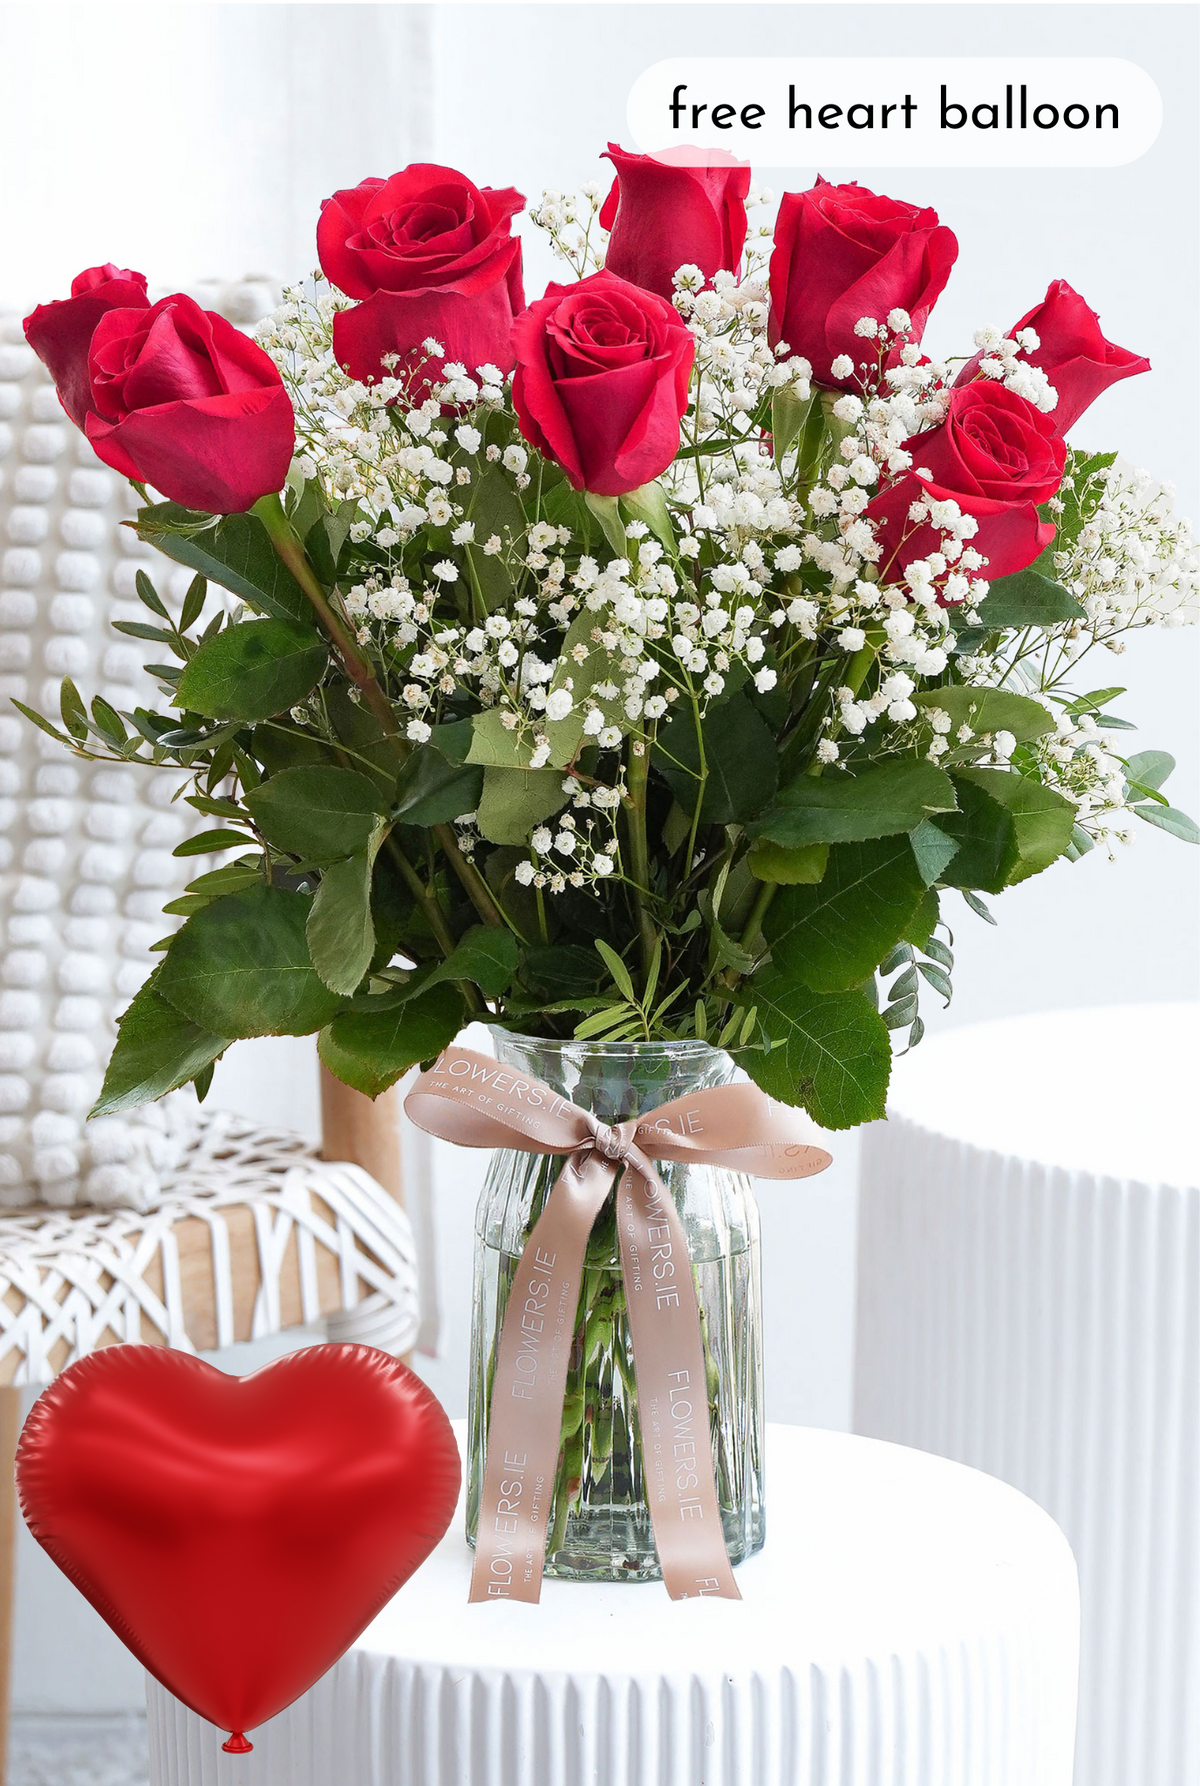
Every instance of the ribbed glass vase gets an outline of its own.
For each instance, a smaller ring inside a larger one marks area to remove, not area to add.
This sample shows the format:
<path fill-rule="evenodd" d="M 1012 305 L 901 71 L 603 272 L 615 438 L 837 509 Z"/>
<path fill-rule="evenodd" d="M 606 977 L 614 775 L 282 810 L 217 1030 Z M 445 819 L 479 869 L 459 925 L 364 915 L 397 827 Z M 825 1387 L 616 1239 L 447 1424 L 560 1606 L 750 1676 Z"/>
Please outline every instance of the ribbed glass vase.
<path fill-rule="evenodd" d="M 611 1193 L 593 1228 L 587 1252 L 568 1373 L 559 1462 L 547 1550 L 547 1576 L 597 1581 L 658 1579 L 660 1572 L 645 1493 L 635 1379 L 615 1226 L 614 1199 Z M 661 1162 L 658 1171 L 684 1223 L 700 1308 L 718 1500 L 730 1559 L 736 1564 L 760 1548 L 764 1539 L 762 1337 L 758 1214 L 749 1179 L 724 1168 Z M 612 1125 L 735 1077 L 729 1056 L 701 1042 L 602 1043 L 546 1041 L 494 1030 L 498 1058 Z M 561 1167 L 562 1159 L 502 1149 L 495 1156 L 477 1206 L 469 1439 L 468 1538 L 474 1543 L 483 1480 L 494 1356 L 517 1262 Z"/>

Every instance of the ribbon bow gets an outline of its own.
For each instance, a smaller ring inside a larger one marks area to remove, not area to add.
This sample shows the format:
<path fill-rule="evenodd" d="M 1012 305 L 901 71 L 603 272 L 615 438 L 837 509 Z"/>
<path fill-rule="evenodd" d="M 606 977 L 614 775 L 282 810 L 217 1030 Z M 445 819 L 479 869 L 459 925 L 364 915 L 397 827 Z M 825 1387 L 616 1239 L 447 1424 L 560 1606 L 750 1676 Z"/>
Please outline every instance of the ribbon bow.
<path fill-rule="evenodd" d="M 417 1080 L 405 1100 L 405 1111 L 418 1126 L 453 1143 L 565 1156 L 564 1165 L 520 1257 L 504 1315 L 495 1366 L 485 1470 L 470 1599 L 539 1600 L 560 1439 L 565 1387 L 587 1239 L 618 1171 L 616 1222 L 633 1353 L 647 1497 L 663 1580 L 673 1600 L 703 1595 L 740 1599 L 725 1547 L 711 1453 L 703 1340 L 686 1236 L 678 1213 L 653 1164 L 654 1159 L 723 1166 L 759 1177 L 798 1179 L 831 1163 L 802 1113 L 777 1103 L 750 1083 L 708 1088 L 611 1127 L 541 1083 L 476 1052 L 451 1047 Z"/>

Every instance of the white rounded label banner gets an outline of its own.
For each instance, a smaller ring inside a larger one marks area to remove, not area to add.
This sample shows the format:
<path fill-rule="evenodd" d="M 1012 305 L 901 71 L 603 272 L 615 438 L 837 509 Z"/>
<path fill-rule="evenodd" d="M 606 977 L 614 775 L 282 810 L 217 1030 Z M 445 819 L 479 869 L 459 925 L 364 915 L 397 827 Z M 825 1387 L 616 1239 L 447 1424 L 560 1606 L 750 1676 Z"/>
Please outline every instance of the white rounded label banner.
<path fill-rule="evenodd" d="M 1146 72 L 1127 60 L 1112 58 L 791 58 L 685 57 L 663 60 L 642 73 L 630 92 L 626 114 L 633 143 L 645 153 L 670 149 L 681 162 L 717 148 L 766 167 L 799 166 L 1108 167 L 1133 162 L 1152 145 L 1162 124 L 1162 97 Z"/>

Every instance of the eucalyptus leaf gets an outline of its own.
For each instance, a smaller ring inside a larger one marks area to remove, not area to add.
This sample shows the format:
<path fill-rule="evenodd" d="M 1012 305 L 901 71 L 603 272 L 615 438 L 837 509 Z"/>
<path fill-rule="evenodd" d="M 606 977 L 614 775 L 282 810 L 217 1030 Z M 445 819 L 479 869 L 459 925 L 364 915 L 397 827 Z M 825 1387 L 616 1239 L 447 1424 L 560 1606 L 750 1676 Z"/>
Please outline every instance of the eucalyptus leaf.
<path fill-rule="evenodd" d="M 1162 806 L 1152 802 L 1135 804 L 1131 809 L 1146 822 L 1183 840 L 1194 844 L 1200 842 L 1200 828 L 1190 816 L 1170 806 Z"/>
<path fill-rule="evenodd" d="M 189 918 L 179 930 L 155 978 L 159 993 L 196 1024 L 216 1035 L 237 1038 L 271 1034 L 308 1034 L 326 1024 L 342 1002 L 321 981 L 311 962 L 304 929 L 312 901 L 304 894 L 259 884 L 256 888 L 219 897 Z"/>
<path fill-rule="evenodd" d="M 319 680 L 330 658 L 326 646 L 312 628 L 277 619 L 266 619 L 240 623 L 206 639 L 187 663 L 176 689 L 178 706 L 220 720 L 259 720 L 284 712 L 305 698 Z"/>
<path fill-rule="evenodd" d="M 1130 785 L 1136 788 L 1158 791 L 1176 768 L 1175 758 L 1165 751 L 1151 750 L 1134 754 L 1125 762 L 1126 775 Z"/>

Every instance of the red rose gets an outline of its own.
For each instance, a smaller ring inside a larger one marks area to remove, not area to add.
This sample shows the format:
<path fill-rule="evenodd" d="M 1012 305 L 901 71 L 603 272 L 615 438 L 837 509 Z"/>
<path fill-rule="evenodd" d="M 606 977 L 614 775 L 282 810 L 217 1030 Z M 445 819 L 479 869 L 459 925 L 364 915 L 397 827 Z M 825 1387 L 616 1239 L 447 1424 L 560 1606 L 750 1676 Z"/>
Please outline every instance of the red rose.
<path fill-rule="evenodd" d="M 1065 434 L 1094 400 L 1111 385 L 1123 379 L 1150 370 L 1150 360 L 1108 342 L 1100 329 L 1098 316 L 1073 288 L 1062 279 L 1051 282 L 1044 299 L 1023 316 L 1008 334 L 1013 339 L 1021 329 L 1033 328 L 1039 337 L 1040 347 L 1022 356 L 1045 373 L 1059 398 L 1050 418 L 1059 433 Z M 965 365 L 955 384 L 962 385 L 975 378 L 982 356 L 979 352 Z"/>
<path fill-rule="evenodd" d="M 908 511 L 913 502 L 953 500 L 965 514 L 975 516 L 979 528 L 968 544 L 987 558 L 986 575 L 991 579 L 1025 569 L 1053 540 L 1056 528 L 1040 519 L 1036 507 L 1055 493 L 1063 475 L 1066 449 L 1051 419 L 1015 393 L 991 382 L 979 381 L 953 392 L 946 420 L 937 429 L 909 438 L 903 445 L 913 456 L 913 469 L 871 502 L 866 511 L 884 548 L 879 562 L 882 578 L 896 580 L 908 564 L 941 549 L 943 535 L 927 521 L 912 522 Z"/>
<path fill-rule="evenodd" d="M 434 377 L 436 363 L 420 352 L 417 361 L 409 358 L 431 336 L 443 346 L 443 359 L 462 362 L 471 373 L 482 364 L 493 364 L 506 373 L 513 366 L 512 321 L 524 306 L 520 242 L 510 234 L 510 218 L 525 205 L 523 196 L 512 189 L 480 189 L 456 170 L 417 162 L 385 181 L 370 178 L 323 201 L 317 232 L 319 261 L 327 277 L 349 296 L 362 301 L 334 318 L 333 343 L 336 360 L 357 380 L 376 381 L 390 373 L 381 362 L 384 355 L 400 355 L 399 376 Z"/>
<path fill-rule="evenodd" d="M 72 282 L 70 298 L 37 307 L 23 322 L 27 341 L 52 374 L 62 406 L 73 422 L 82 429 L 91 403 L 87 361 L 92 335 L 101 317 L 114 308 L 139 309 L 149 308 L 145 277 L 141 273 L 120 269 L 110 263 L 82 271 Z"/>
<path fill-rule="evenodd" d="M 787 341 L 791 352 L 809 359 L 817 383 L 847 390 L 857 388 L 856 374 L 840 379 L 831 374 L 832 361 L 848 354 L 857 369 L 862 360 L 873 357 L 870 343 L 854 333 L 855 325 L 864 316 L 883 322 L 894 307 L 907 311 L 912 323 L 907 339 L 919 343 L 934 303 L 945 287 L 959 248 L 953 232 L 940 224 L 936 212 L 878 195 L 856 184 L 833 185 L 819 177 L 811 191 L 783 196 L 775 230 L 775 246 L 770 263 L 769 342 Z M 885 365 L 898 364 L 899 346 L 893 346 Z"/>
<path fill-rule="evenodd" d="M 543 455 L 560 463 L 574 487 L 607 496 L 620 495 L 654 479 L 672 463 L 678 448 L 694 351 L 694 339 L 670 303 L 603 270 L 570 286 L 553 285 L 516 320 L 514 335 L 517 363 L 512 394 L 522 433 Z"/>
<path fill-rule="evenodd" d="M 720 269 L 737 272 L 747 229 L 745 201 L 750 185 L 750 165 L 720 150 L 708 150 L 706 164 L 694 166 L 684 159 L 695 152 L 669 149 L 652 155 L 629 154 L 610 142 L 607 153 L 618 174 L 599 214 L 600 227 L 612 231 L 604 264 L 609 272 L 671 300 L 674 290 L 673 275 L 682 264 L 698 265 L 708 280 Z"/>
<path fill-rule="evenodd" d="M 220 315 L 202 310 L 191 298 L 177 293 L 146 309 L 112 309 L 97 323 L 88 356 L 92 396 L 85 431 L 99 458 L 126 476 L 151 485 L 183 506 L 212 513 L 247 511 L 260 497 L 283 488 L 294 448 L 294 416 L 278 371 L 265 352 Z"/>

